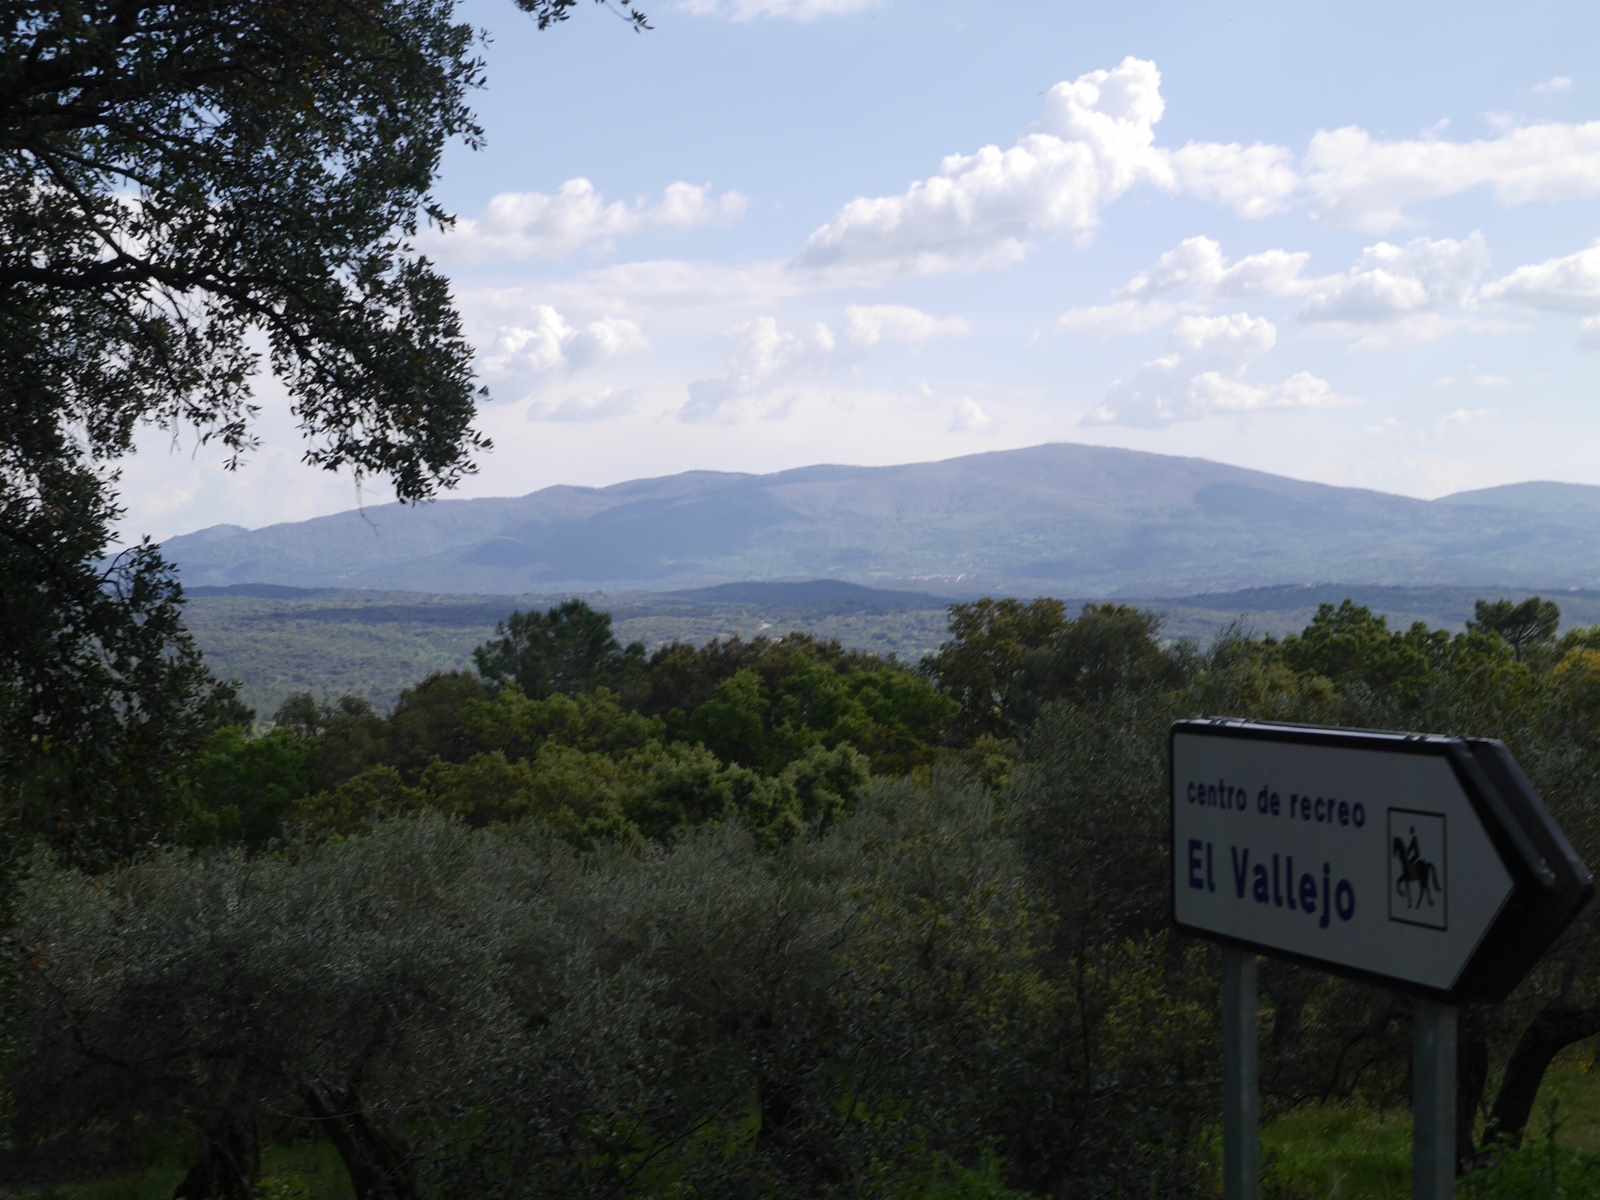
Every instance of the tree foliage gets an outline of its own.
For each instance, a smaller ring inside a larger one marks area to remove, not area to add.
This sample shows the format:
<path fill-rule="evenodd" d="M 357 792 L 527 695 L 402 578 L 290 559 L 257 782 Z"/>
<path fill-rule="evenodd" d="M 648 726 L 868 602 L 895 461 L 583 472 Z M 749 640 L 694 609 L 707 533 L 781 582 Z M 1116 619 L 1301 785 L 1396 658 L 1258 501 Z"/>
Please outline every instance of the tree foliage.
<path fill-rule="evenodd" d="M 467 98 L 483 81 L 473 28 L 456 20 L 454 0 L 197 0 L 185 4 L 90 0 L 60 3 L 0 2 L 0 599 L 7 636 L 0 658 L 0 797 L 29 830 L 84 843 L 83 854 L 120 854 L 166 827 L 148 802 L 159 793 L 152 764 L 172 761 L 216 725 L 199 711 L 223 702 L 178 623 L 180 592 L 154 547 L 143 544 L 105 563 L 118 510 L 116 462 L 150 424 L 221 446 L 233 467 L 255 446 L 256 380 L 265 366 L 284 384 L 313 465 L 387 477 L 401 500 L 420 500 L 459 481 L 488 442 L 473 427 L 477 383 L 447 280 L 415 246 L 423 222 L 450 223 L 431 191 L 445 144 L 482 139 Z M 541 28 L 567 18 L 577 0 L 516 0 Z M 641 29 L 645 18 L 620 0 L 620 12 Z"/>
<path fill-rule="evenodd" d="M 1503 599 L 1493 601 L 1479 600 L 1475 602 L 1474 620 L 1468 622 L 1469 630 L 1480 631 L 1500 637 L 1510 646 L 1519 662 L 1534 650 L 1553 644 L 1560 622 L 1560 610 L 1554 602 L 1535 596 L 1519 603 Z"/>
<path fill-rule="evenodd" d="M 616 687 L 626 683 L 644 662 L 644 647 L 640 642 L 621 647 L 612 631 L 611 614 L 597 611 L 580 599 L 569 600 L 544 612 L 514 612 L 496 627 L 496 637 L 474 650 L 473 659 L 481 676 L 494 688 L 514 682 L 528 698 L 539 700 L 555 694 L 573 695 L 603 686 Z"/>
<path fill-rule="evenodd" d="M 1163 642 L 1154 617 L 1119 605 L 1088 605 L 1076 619 L 1048 606 L 991 600 L 953 612 L 952 637 L 925 676 L 806 637 L 671 646 L 629 660 L 625 685 L 535 695 L 462 672 L 423 680 L 387 718 L 360 702 L 295 697 L 264 736 L 224 728 L 189 757 L 176 794 L 191 841 L 222 853 L 158 852 L 94 879 L 37 856 L 19 893 L 11 951 L 19 1050 L 9 1070 L 26 1140 L 48 1144 L 84 1124 L 180 1123 L 204 1150 L 195 1179 L 249 1165 L 268 1111 L 327 1132 L 361 1196 L 934 1195 L 952 1170 L 972 1168 L 1035 1195 L 1202 1195 L 1216 1093 L 1214 952 L 1169 930 L 1166 740 L 1172 719 L 1197 713 L 1499 736 L 1508 742 L 1584 858 L 1600 858 L 1600 639 L 1581 629 L 1522 656 L 1495 630 L 1396 629 L 1362 605 L 1325 606 L 1301 633 L 1280 643 L 1235 630 L 1205 650 Z M 1317 1100 L 1404 1101 L 1408 1008 L 1392 994 L 1273 960 L 1263 964 L 1262 1082 L 1269 1114 Z M 1462 1011 L 1459 1143 L 1520 1136 L 1552 1055 L 1600 1031 L 1600 920 L 1586 914 L 1507 1003 Z M 577 609 L 573 627 L 610 631 Z"/>
<path fill-rule="evenodd" d="M 15 838 L 41 838 L 80 864 L 111 862 L 160 837 L 172 836 L 178 816 L 171 788 L 174 767 L 196 752 L 213 729 L 251 717 L 234 700 L 233 688 L 213 680 L 181 621 L 181 588 L 153 546 L 141 543 L 106 562 L 98 559 L 115 512 L 91 473 L 57 464 L 46 470 L 47 489 L 16 492 L 3 487 L 15 456 L 0 444 L 0 640 L 0 815 Z"/>

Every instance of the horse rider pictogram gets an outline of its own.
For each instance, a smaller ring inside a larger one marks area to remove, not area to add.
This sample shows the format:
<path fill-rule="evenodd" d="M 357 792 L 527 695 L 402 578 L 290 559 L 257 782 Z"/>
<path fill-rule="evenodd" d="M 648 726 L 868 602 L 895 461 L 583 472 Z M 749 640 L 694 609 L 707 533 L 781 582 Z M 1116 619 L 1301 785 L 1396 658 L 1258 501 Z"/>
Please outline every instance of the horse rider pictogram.
<path fill-rule="evenodd" d="M 1429 908 L 1436 905 L 1435 892 L 1443 893 L 1436 864 L 1421 855 L 1415 825 L 1409 828 L 1410 837 L 1405 842 L 1397 836 L 1392 841 L 1392 853 L 1399 866 L 1395 887 L 1396 893 L 1405 896 L 1408 910 L 1413 910 L 1425 903 Z"/>

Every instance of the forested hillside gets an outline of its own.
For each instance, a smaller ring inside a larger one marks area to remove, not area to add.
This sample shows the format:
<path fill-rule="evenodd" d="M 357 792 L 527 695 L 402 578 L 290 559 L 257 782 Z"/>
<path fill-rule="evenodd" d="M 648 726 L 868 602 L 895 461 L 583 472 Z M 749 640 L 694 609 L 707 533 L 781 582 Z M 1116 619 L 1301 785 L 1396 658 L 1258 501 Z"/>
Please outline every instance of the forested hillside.
<path fill-rule="evenodd" d="M 405 689 L 430 672 L 467 667 L 472 649 L 491 635 L 496 624 L 518 608 L 546 606 L 566 597 L 470 595 L 293 589 L 268 584 L 189 590 L 184 617 L 213 672 L 238 684 L 240 698 L 265 720 L 291 693 L 308 692 L 325 701 L 352 694 L 387 713 Z M 913 665 L 935 650 L 947 636 L 948 607 L 962 597 L 867 588 L 834 579 L 802 582 L 755 582 L 665 593 L 585 593 L 580 598 L 611 613 L 619 639 L 642 642 L 650 651 L 673 642 L 701 645 L 714 639 L 775 637 L 796 631 Z M 1464 629 L 1480 591 L 1464 587 L 1383 587 L 1330 583 L 1177 597 L 1121 599 L 1162 617 L 1162 638 L 1205 645 L 1235 626 L 1259 636 L 1285 636 L 1306 626 L 1321 604 L 1353 598 L 1400 628 L 1418 621 L 1453 631 Z M 1600 625 L 1600 592 L 1563 592 L 1560 601 L 1566 626 Z M 1523 601 L 1535 593 L 1527 589 L 1502 589 L 1495 594 Z M 1067 600 L 1073 610 L 1085 600 Z"/>
<path fill-rule="evenodd" d="M 1168 924 L 1166 733 L 1171 720 L 1200 712 L 1505 738 L 1587 860 L 1600 860 L 1600 627 L 1561 628 L 1555 603 L 1484 598 L 1463 631 L 1395 627 L 1356 602 L 1324 603 L 1304 627 L 1281 640 L 1233 633 L 1204 649 L 1163 638 L 1158 618 L 1130 606 L 982 599 L 952 606 L 943 644 L 917 668 L 802 635 L 646 647 L 618 640 L 611 616 L 580 600 L 510 613 L 472 653 L 472 668 L 418 677 L 387 716 L 360 700 L 291 696 L 256 733 L 224 709 L 153 788 L 105 793 L 102 804 L 140 807 L 136 844 L 88 798 L 78 821 L 54 820 L 46 775 L 25 780 L 20 834 L 38 847 L 22 866 L 11 917 L 6 1073 L 17 1178 L 72 1174 L 70 1163 L 136 1164 L 151 1144 L 184 1146 L 187 1195 L 244 1197 L 303 1184 L 261 1173 L 280 1147 L 309 1137 L 330 1146 L 357 1197 L 1211 1195 L 1218 1080 L 1213 949 L 1175 937 Z M 1551 1054 L 1600 1032 L 1600 920 L 1587 914 L 1508 1003 L 1463 1012 L 1462 1167 L 1512 1171 Z M 1269 1116 L 1325 1102 L 1402 1104 L 1409 1056 L 1404 1000 L 1272 961 L 1263 966 L 1262 1082 Z"/>

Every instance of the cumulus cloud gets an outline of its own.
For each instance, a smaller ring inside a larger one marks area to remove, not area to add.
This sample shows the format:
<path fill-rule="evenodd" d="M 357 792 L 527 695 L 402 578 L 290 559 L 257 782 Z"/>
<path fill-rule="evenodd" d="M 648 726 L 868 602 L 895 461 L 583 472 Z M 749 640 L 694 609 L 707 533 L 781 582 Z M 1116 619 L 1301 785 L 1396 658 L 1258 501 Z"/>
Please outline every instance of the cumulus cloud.
<path fill-rule="evenodd" d="M 1298 317 L 1368 349 L 1431 340 L 1466 325 L 1466 314 L 1476 309 L 1479 285 L 1488 267 L 1488 246 L 1480 232 L 1460 239 L 1414 239 L 1402 244 L 1379 242 L 1365 247 L 1352 265 L 1343 271 L 1317 275 L 1309 272 L 1310 254 L 1275 248 L 1230 261 L 1217 241 L 1205 236 L 1189 237 L 1119 289 L 1117 304 L 1069 311 L 1060 319 L 1064 328 L 1097 331 L 1121 326 L 1142 331 L 1159 325 L 1157 304 L 1167 303 L 1167 314 L 1228 299 L 1253 298 L 1299 301 Z M 1504 327 L 1475 319 L 1472 326 L 1484 332 L 1502 332 Z"/>
<path fill-rule="evenodd" d="M 816 371 L 834 354 L 838 340 L 828 324 L 818 322 L 799 332 L 783 329 L 775 317 L 768 315 L 743 323 L 733 331 L 733 344 L 723 375 L 688 383 L 689 399 L 679 411 L 680 420 L 691 422 L 737 419 L 763 411 L 753 402 L 779 382 Z"/>
<path fill-rule="evenodd" d="M 1120 300 L 1110 304 L 1069 309 L 1058 317 L 1057 326 L 1068 333 L 1096 335 L 1102 337 L 1143 334 L 1161 328 L 1173 320 L 1177 310 L 1173 305 L 1163 302 L 1145 302 L 1134 300 Z"/>
<path fill-rule="evenodd" d="M 766 18 L 806 22 L 828 16 L 847 15 L 879 6 L 884 0 L 681 0 L 679 7 L 688 14 L 699 16 L 713 16 L 740 22 Z"/>
<path fill-rule="evenodd" d="M 1600 120 L 1586 123 L 1546 123 L 1500 128 L 1498 136 L 1468 141 L 1430 139 L 1384 141 L 1355 126 L 1319 132 L 1312 137 L 1302 161 L 1305 188 L 1316 207 L 1336 221 L 1369 232 L 1385 232 L 1406 224 L 1409 206 L 1485 187 L 1505 206 L 1600 196 Z"/>
<path fill-rule="evenodd" d="M 1083 418 L 1083 423 L 1156 427 L 1213 415 L 1283 409 L 1329 408 L 1351 403 L 1322 379 L 1303 370 L 1272 384 L 1259 383 L 1249 376 L 1252 362 L 1271 352 L 1277 343 L 1277 327 L 1268 319 L 1242 312 L 1213 316 L 1186 314 L 1177 318 L 1170 335 L 1174 350 L 1142 365 L 1132 377 L 1113 383 L 1103 402 Z"/>
<path fill-rule="evenodd" d="M 847 306 L 846 313 L 846 334 L 851 342 L 861 347 L 871 347 L 886 342 L 917 344 L 936 338 L 964 336 L 970 332 L 969 322 L 959 317 L 937 317 L 913 307 L 896 305 Z"/>
<path fill-rule="evenodd" d="M 1573 254 L 1521 267 L 1484 287 L 1481 292 L 1484 298 L 1547 311 L 1590 312 L 1600 311 L 1600 240 L 1586 249 Z"/>
<path fill-rule="evenodd" d="M 530 422 L 583 423 L 600 421 L 630 414 L 637 410 L 640 398 L 637 392 L 630 389 L 604 388 L 592 391 L 564 393 L 536 398 L 528 404 L 526 412 Z"/>
<path fill-rule="evenodd" d="M 1252 145 L 1205 143 L 1190 143 L 1170 154 L 1177 190 L 1224 205 L 1245 218 L 1261 218 L 1280 211 L 1299 184 L 1292 153 L 1284 147 L 1261 144 Z"/>
<path fill-rule="evenodd" d="M 1122 296 L 1140 298 L 1186 291 L 1201 295 L 1294 297 L 1304 295 L 1311 286 L 1303 275 L 1311 254 L 1273 249 L 1228 262 L 1218 241 L 1202 235 L 1185 239 L 1176 248 L 1163 254 L 1151 270 L 1137 275 L 1119 291 Z"/>
<path fill-rule="evenodd" d="M 990 144 L 972 153 L 947 155 L 936 174 L 916 182 L 900 195 L 855 198 L 812 234 L 799 261 L 810 268 L 871 263 L 911 274 L 1016 262 L 1032 239 L 1062 234 L 1085 240 L 1097 229 L 1103 209 L 1134 186 L 1143 184 L 1217 200 L 1245 216 L 1261 216 L 1281 209 L 1298 183 L 1287 151 L 1274 146 L 1191 143 L 1176 151 L 1155 145 L 1155 128 L 1166 108 L 1155 63 L 1130 57 L 1113 69 L 1093 71 L 1048 89 L 1041 131 L 1025 135 L 1006 148 Z"/>
<path fill-rule="evenodd" d="M 1476 285 L 1488 268 L 1488 249 L 1481 232 L 1475 232 L 1465 239 L 1415 239 L 1399 246 L 1384 241 L 1364 248 L 1356 263 L 1345 272 L 1311 281 L 1308 285 L 1309 298 L 1300 316 L 1312 321 L 1381 321 L 1417 312 L 1459 307 L 1470 302 Z"/>
<path fill-rule="evenodd" d="M 1271 385 L 1256 384 L 1240 374 L 1213 370 L 1190 374 L 1179 356 L 1166 356 L 1145 364 L 1133 378 L 1113 384 L 1104 402 L 1082 418 L 1085 425 L 1112 424 L 1139 427 L 1160 427 L 1187 420 L 1196 420 L 1215 415 L 1240 414 L 1273 410 L 1320 409 L 1348 406 L 1353 401 L 1337 393 L 1327 380 L 1301 370 Z"/>
<path fill-rule="evenodd" d="M 562 257 L 586 248 L 608 249 L 621 237 L 657 229 L 686 229 L 740 218 L 746 209 L 746 198 L 734 191 L 715 192 L 710 185 L 675 182 L 667 186 L 656 201 L 607 200 L 587 178 L 568 179 L 556 193 L 510 192 L 493 196 L 481 217 L 460 217 L 449 231 L 430 231 L 423 241 L 443 257 L 467 261 L 516 260 Z"/>
<path fill-rule="evenodd" d="M 964 397 L 957 402 L 952 413 L 949 429 L 953 432 L 979 432 L 989 429 L 993 423 L 992 419 L 980 404 L 970 397 Z"/>
<path fill-rule="evenodd" d="M 1112 69 L 1092 71 L 1049 88 L 1038 128 L 1011 142 L 948 155 L 935 172 L 898 194 L 854 198 L 812 233 L 798 261 L 811 268 L 858 268 L 871 264 L 886 272 L 919 273 L 989 267 L 1015 262 L 1039 239 L 1061 235 L 1084 242 L 1096 232 L 1106 208 L 1134 187 L 1147 187 L 1217 203 L 1246 218 L 1260 218 L 1296 206 L 1366 232 L 1385 233 L 1405 225 L 1414 206 L 1484 188 L 1505 206 L 1600 196 L 1600 123 L 1521 122 L 1508 117 L 1487 138 L 1447 140 L 1448 121 L 1437 122 L 1413 138 L 1385 139 L 1355 125 L 1316 132 L 1299 156 L 1281 145 L 1193 142 L 1176 147 L 1160 145 L 1155 132 L 1166 110 L 1159 69 L 1151 61 L 1128 57 Z M 1560 75 L 1539 86 L 1548 94 L 1571 84 Z"/>
<path fill-rule="evenodd" d="M 1185 349 L 1193 353 L 1221 354 L 1227 357 L 1253 357 L 1271 350 L 1277 341 L 1276 328 L 1271 321 L 1244 313 L 1236 313 L 1222 316 L 1185 316 L 1178 319 L 1173 329 L 1175 340 Z"/>
<path fill-rule="evenodd" d="M 611 316 L 577 327 L 551 305 L 537 305 L 524 320 L 496 326 L 487 344 L 480 347 L 480 363 L 487 376 L 541 375 L 565 369 L 585 367 L 645 349 L 648 344 L 639 326 L 631 320 Z"/>
<path fill-rule="evenodd" d="M 1535 94 L 1546 96 L 1565 93 L 1571 90 L 1573 86 L 1573 81 L 1571 77 L 1563 75 L 1557 75 L 1533 85 L 1531 89 Z"/>

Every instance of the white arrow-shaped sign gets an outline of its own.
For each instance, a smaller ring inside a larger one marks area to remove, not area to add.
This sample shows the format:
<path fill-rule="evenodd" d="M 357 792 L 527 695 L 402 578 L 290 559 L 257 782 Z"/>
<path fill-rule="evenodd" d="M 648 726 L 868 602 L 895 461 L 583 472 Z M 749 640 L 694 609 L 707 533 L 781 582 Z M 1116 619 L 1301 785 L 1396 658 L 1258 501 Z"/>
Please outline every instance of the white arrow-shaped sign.
<path fill-rule="evenodd" d="M 1501 745 L 1484 741 L 1218 720 L 1178 722 L 1170 740 L 1173 920 L 1187 931 L 1453 999 L 1508 992 L 1592 893 L 1592 880 Z"/>

